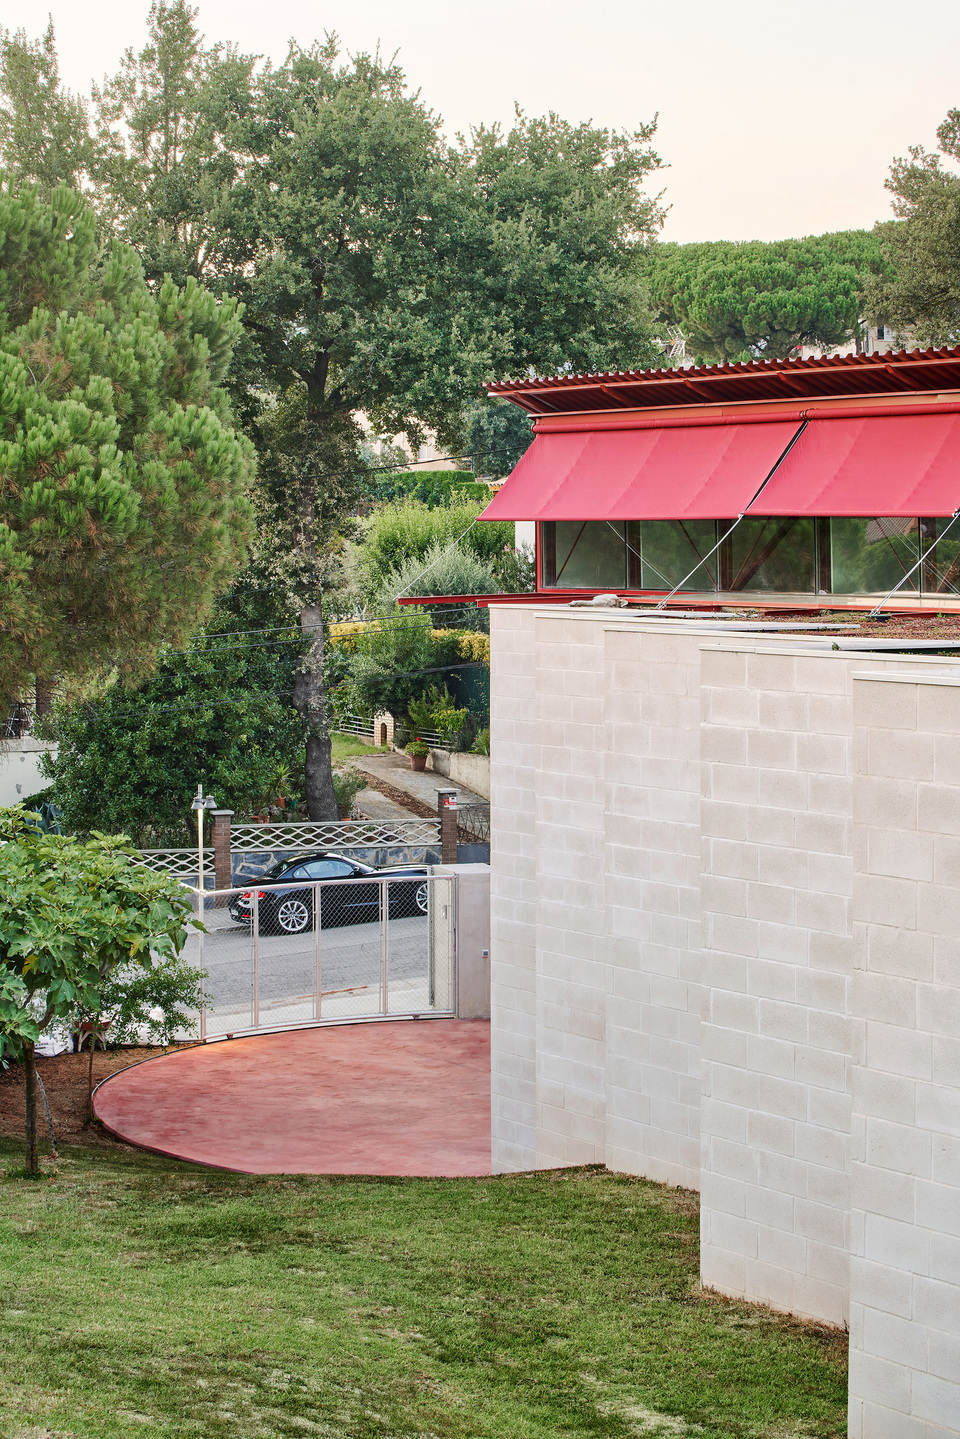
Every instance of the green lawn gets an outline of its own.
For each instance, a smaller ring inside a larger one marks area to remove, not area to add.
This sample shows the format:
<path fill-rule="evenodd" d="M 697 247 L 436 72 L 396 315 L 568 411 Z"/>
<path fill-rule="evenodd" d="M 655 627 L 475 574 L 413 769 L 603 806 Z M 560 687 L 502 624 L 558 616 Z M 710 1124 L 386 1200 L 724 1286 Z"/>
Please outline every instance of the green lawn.
<path fill-rule="evenodd" d="M 334 766 L 341 765 L 346 759 L 361 755 L 386 754 L 388 750 L 366 744 L 355 736 L 338 732 L 332 734 L 332 761 Z"/>
<path fill-rule="evenodd" d="M 536 1436 L 837 1436 L 845 1433 L 845 1347 L 841 1339 L 697 1291 L 697 1220 L 692 1195 L 592 1169 L 478 1180 L 430 1181 L 237 1176 L 109 1150 L 68 1149 L 55 1179 L 39 1182 L 15 1177 L 19 1146 L 0 1140 L 0 1262 L 3 1341 L 0 1345 L 0 1433 L 6 1436 L 211 1436 L 215 1439 L 321 1435 L 336 1439 L 532 1439 Z"/>

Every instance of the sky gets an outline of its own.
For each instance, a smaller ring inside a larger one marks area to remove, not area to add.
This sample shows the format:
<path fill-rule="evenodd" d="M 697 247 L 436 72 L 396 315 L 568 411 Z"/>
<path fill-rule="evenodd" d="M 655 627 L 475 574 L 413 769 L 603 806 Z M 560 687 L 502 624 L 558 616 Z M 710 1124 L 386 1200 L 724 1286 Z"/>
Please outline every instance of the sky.
<path fill-rule="evenodd" d="M 770 239 L 858 227 L 891 217 L 890 198 L 883 185 L 892 160 L 916 144 L 935 149 L 937 125 L 960 99 L 960 2 L 945 0 L 711 0 L 548 0 L 538 4 L 466 3 L 462 0 L 282 0 L 195 0 L 206 41 L 231 40 L 247 51 L 282 60 L 291 36 L 304 43 L 333 29 L 348 52 L 375 48 L 397 59 L 451 136 L 481 122 L 510 122 L 515 102 L 532 115 L 553 110 L 565 118 L 630 130 L 660 114 L 655 145 L 665 165 L 650 188 L 662 188 L 669 211 L 662 238 L 682 242 L 710 239 Z M 148 0 L 0 0 L 0 25 L 38 35 L 52 13 L 64 84 L 86 95 L 91 81 L 113 71 L 124 48 L 145 43 Z"/>

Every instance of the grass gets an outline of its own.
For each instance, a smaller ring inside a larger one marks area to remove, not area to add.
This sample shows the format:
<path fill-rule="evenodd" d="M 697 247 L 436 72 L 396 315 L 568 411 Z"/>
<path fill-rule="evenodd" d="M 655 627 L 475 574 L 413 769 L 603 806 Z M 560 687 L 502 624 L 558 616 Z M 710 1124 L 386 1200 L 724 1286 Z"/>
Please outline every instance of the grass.
<path fill-rule="evenodd" d="M 28 1183 L 14 1176 L 22 1154 L 13 1141 L 0 1141 L 0 1258 L 3 1343 L 0 1347 L 0 1434 L 117 1439 L 170 1436 L 241 1439 L 318 1435 L 336 1439 L 538 1439 L 542 1436 L 671 1436 L 832 1439 L 845 1433 L 845 1344 L 836 1331 L 818 1330 L 698 1290 L 696 1197 L 593 1168 L 476 1180 L 389 1180 L 231 1175 L 122 1151 L 65 1148 L 49 1183 Z"/>
<path fill-rule="evenodd" d="M 332 735 L 332 762 L 334 766 L 340 765 L 348 758 L 365 755 L 382 755 L 388 752 L 384 748 L 368 745 L 354 736 L 335 731 Z"/>

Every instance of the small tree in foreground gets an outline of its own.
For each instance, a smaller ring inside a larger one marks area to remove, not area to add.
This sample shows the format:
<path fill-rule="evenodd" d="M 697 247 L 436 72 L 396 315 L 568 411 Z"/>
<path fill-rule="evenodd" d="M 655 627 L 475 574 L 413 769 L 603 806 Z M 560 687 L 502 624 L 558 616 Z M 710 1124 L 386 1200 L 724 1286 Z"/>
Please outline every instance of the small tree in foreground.
<path fill-rule="evenodd" d="M 81 1013 L 102 1016 L 119 975 L 153 971 L 157 962 L 176 961 L 184 945 L 191 902 L 188 894 L 175 880 L 145 869 L 125 837 L 96 835 L 84 844 L 65 836 L 44 834 L 21 808 L 0 811 L 0 1054 L 24 1061 L 26 1102 L 25 1127 L 27 1172 L 38 1173 L 35 1040 L 54 1019 L 69 1020 Z"/>

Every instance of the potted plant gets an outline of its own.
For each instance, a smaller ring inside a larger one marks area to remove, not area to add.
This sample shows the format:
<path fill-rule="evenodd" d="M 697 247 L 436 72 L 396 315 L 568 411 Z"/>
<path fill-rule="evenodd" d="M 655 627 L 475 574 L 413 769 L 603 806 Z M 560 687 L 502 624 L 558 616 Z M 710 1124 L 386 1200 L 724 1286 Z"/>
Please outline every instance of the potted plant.
<path fill-rule="evenodd" d="M 406 745 L 406 753 L 410 756 L 411 766 L 414 771 L 424 771 L 426 767 L 426 762 L 429 752 L 429 746 L 418 737 Z"/>

